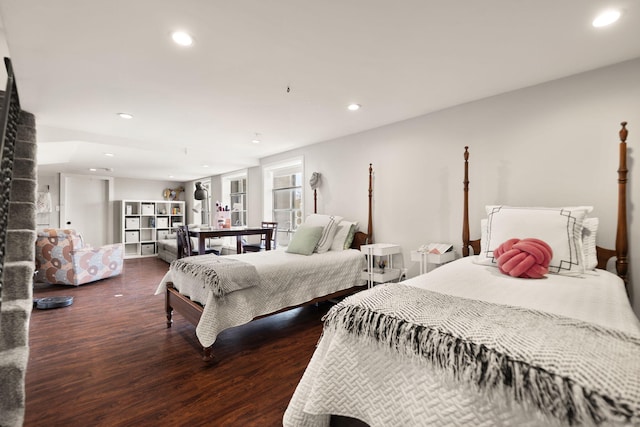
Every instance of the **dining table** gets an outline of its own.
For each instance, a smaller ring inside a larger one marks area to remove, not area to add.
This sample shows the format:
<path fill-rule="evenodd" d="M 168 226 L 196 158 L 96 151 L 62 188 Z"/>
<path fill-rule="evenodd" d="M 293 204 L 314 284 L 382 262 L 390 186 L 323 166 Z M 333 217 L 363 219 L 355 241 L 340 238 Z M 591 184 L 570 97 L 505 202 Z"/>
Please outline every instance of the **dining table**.
<path fill-rule="evenodd" d="M 206 247 L 205 240 L 209 238 L 236 237 L 236 246 L 237 254 L 243 253 L 242 244 L 242 237 L 249 235 L 265 235 L 265 250 L 272 250 L 271 245 L 273 228 L 249 227 L 213 228 L 201 228 L 189 228 L 189 234 L 190 236 L 198 239 L 198 254 L 200 255 L 205 254 Z"/>

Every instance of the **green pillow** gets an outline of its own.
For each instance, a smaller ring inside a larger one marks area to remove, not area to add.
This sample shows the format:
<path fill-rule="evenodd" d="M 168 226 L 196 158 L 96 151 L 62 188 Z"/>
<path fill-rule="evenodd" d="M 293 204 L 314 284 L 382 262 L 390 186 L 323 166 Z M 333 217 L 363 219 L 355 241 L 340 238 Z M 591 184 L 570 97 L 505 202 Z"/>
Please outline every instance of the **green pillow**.
<path fill-rule="evenodd" d="M 344 245 L 343 249 L 350 249 L 356 233 L 357 229 L 356 225 L 352 224 L 350 228 L 346 239 Z"/>
<path fill-rule="evenodd" d="M 320 226 L 302 226 L 297 229 L 288 245 L 286 252 L 291 253 L 305 255 L 311 255 L 314 251 L 314 250 L 322 236 L 324 227 Z"/>

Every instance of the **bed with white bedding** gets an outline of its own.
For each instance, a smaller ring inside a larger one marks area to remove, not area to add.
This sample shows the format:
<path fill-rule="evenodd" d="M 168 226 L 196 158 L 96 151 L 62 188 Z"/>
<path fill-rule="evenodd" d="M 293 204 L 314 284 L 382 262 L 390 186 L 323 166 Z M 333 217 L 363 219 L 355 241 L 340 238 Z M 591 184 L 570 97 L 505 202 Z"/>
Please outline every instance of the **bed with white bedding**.
<path fill-rule="evenodd" d="M 284 426 L 329 426 L 333 421 L 358 420 L 372 426 L 469 426 L 614 425 L 640 425 L 640 323 L 631 308 L 626 291 L 626 127 L 622 125 L 620 150 L 618 220 L 616 251 L 590 247 L 585 241 L 584 216 L 567 214 L 569 226 L 559 240 L 577 239 L 565 248 L 553 244 L 554 254 L 562 258 L 555 273 L 540 279 L 512 277 L 488 261 L 490 236 L 500 235 L 504 229 L 483 230 L 484 240 L 471 242 L 468 237 L 468 153 L 465 149 L 465 220 L 463 225 L 464 247 L 473 246 L 475 255 L 457 260 L 428 273 L 397 284 L 382 285 L 347 298 L 327 313 L 322 337 L 284 415 Z M 593 266 L 586 252 L 598 253 L 597 265 L 603 268 L 612 252 L 617 256 L 617 275 Z M 533 233 L 530 222 L 523 227 Z"/>
<path fill-rule="evenodd" d="M 501 384 L 493 389 L 486 385 L 480 390 L 476 383 L 454 378 L 454 366 L 438 367 L 432 360 L 433 355 L 392 348 L 389 337 L 375 339 L 376 330 L 367 334 L 349 328 L 325 325 L 323 336 L 292 399 L 284 419 L 286 426 L 329 426 L 330 414 L 346 416 L 361 420 L 372 426 L 461 426 L 476 425 L 535 426 L 568 423 L 566 413 L 561 421 L 547 415 L 529 401 L 519 402 L 513 396 L 513 390 Z M 537 323 L 530 319 L 515 332 L 511 332 L 516 338 L 537 330 L 540 334 L 530 339 L 533 349 L 541 350 L 532 357 L 537 361 L 550 354 L 555 357 L 553 345 L 564 344 L 570 349 L 588 343 L 563 340 L 559 343 L 553 342 L 550 329 L 543 329 L 538 326 L 565 321 L 564 327 L 575 340 L 583 339 L 574 332 L 592 324 L 623 334 L 620 364 L 616 377 L 608 378 L 616 392 L 632 393 L 631 400 L 635 405 L 635 423 L 640 421 L 640 323 L 630 308 L 622 280 L 614 274 L 599 269 L 581 278 L 557 275 L 541 280 L 518 279 L 503 275 L 494 267 L 474 264 L 474 257 L 467 257 L 442 266 L 427 274 L 410 279 L 400 284 L 389 284 L 349 297 L 332 309 L 353 326 L 355 315 L 341 314 L 340 307 L 366 307 L 382 314 L 375 320 L 380 329 L 382 315 L 394 316 L 403 292 L 393 292 L 393 288 L 404 286 L 454 297 L 454 307 L 460 308 L 460 299 L 488 302 L 499 307 L 519 307 L 529 309 L 536 313 L 552 313 L 553 317 L 542 315 Z M 510 312 L 497 311 L 495 318 L 487 318 L 485 313 L 470 321 L 476 328 L 483 320 L 493 327 Z M 600 359 L 600 372 L 612 377 L 614 369 L 606 370 L 616 359 Z M 593 369 L 593 359 L 586 359 L 586 369 L 574 373 L 579 378 Z M 509 343 L 503 330 L 496 343 Z M 573 357 L 566 348 L 558 347 L 566 357 Z M 407 292 L 411 301 L 420 301 L 414 293 Z M 625 378 L 634 378 L 636 382 L 615 381 Z M 592 422 L 583 416 L 578 424 Z"/>
<path fill-rule="evenodd" d="M 362 273 L 366 266 L 365 255 L 359 250 L 361 245 L 371 243 L 373 234 L 372 219 L 372 165 L 369 163 L 368 215 L 367 232 L 359 231 L 359 222 L 347 221 L 340 216 L 312 214 L 298 228 L 286 249 L 282 249 L 225 256 L 207 255 L 192 256 L 173 261 L 168 272 L 157 287 L 156 294 L 164 294 L 167 327 L 171 327 L 174 309 L 196 326 L 196 334 L 204 349 L 203 357 L 205 361 L 213 361 L 212 347 L 219 333 L 225 329 L 247 323 L 254 319 L 298 307 L 343 297 L 366 288 Z"/>
<path fill-rule="evenodd" d="M 166 283 L 173 283 L 173 287 L 183 295 L 204 306 L 201 318 L 196 327 L 196 334 L 201 344 L 206 347 L 213 345 L 217 336 L 222 330 L 246 323 L 257 317 L 269 314 L 287 307 L 293 307 L 326 295 L 363 285 L 361 273 L 365 266 L 364 256 L 359 250 L 349 249 L 342 251 L 332 251 L 308 256 L 288 253 L 281 249 L 276 250 L 225 256 L 205 255 L 183 258 L 184 262 L 195 262 L 204 265 L 221 261 L 236 261 L 236 264 L 247 264 L 254 268 L 255 274 L 247 275 L 247 285 L 238 286 L 236 290 L 218 295 L 205 285 L 201 278 L 174 268 L 166 274 L 158 288 L 156 294 L 166 293 Z M 217 274 L 222 275 L 220 267 Z"/>

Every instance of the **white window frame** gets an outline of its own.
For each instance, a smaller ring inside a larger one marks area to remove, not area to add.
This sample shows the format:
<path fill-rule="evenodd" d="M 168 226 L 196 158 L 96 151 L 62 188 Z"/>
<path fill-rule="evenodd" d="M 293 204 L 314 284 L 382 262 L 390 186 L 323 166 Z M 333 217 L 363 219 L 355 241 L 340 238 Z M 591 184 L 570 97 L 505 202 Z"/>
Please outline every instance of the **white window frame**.
<path fill-rule="evenodd" d="M 245 192 L 245 204 L 242 209 L 245 210 L 245 221 L 249 220 L 248 219 L 248 203 L 247 199 L 248 195 L 246 190 L 247 190 L 249 184 L 248 179 L 248 172 L 246 169 L 222 175 L 221 177 L 222 193 L 222 198 L 221 202 L 223 207 L 228 206 L 231 211 L 235 208 L 231 204 L 231 181 L 239 179 L 243 179 L 246 181 Z M 246 222 L 245 224 L 240 225 L 243 226 L 247 226 Z"/>
<path fill-rule="evenodd" d="M 281 170 L 299 167 L 301 174 L 304 180 L 304 156 L 298 156 L 293 158 L 267 164 L 262 166 L 263 196 L 263 217 L 265 221 L 273 221 L 273 178 L 276 172 Z M 300 224 L 293 226 L 288 230 L 278 226 L 280 233 L 285 233 L 284 239 L 278 238 L 278 241 L 288 242 L 290 235 L 295 228 L 301 224 L 305 216 L 305 209 L 304 198 L 305 187 L 302 183 L 300 187 L 301 195 L 301 205 L 300 209 L 302 214 L 302 218 L 300 218 Z"/>

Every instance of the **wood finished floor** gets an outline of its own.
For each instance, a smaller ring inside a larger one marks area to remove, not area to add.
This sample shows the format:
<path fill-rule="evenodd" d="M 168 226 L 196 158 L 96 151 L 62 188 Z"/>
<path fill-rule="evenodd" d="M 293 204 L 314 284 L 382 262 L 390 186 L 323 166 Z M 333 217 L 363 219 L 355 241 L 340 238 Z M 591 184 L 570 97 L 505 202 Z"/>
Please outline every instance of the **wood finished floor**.
<path fill-rule="evenodd" d="M 173 328 L 166 329 L 163 296 L 154 294 L 156 287 L 168 268 L 168 264 L 156 258 L 125 260 L 124 272 L 121 276 L 78 287 L 36 285 L 33 297 L 74 296 L 74 305 L 63 308 L 33 311 L 30 323 L 30 356 L 26 379 L 26 401 L 25 426 L 199 426 L 282 426 L 282 416 L 312 354 L 322 329 L 321 317 L 330 308 L 328 304 L 297 309 L 258 320 L 223 332 L 213 346 L 218 363 L 209 366 L 200 360 L 201 350 L 195 334 L 195 328 L 179 314 L 174 314 Z"/>

